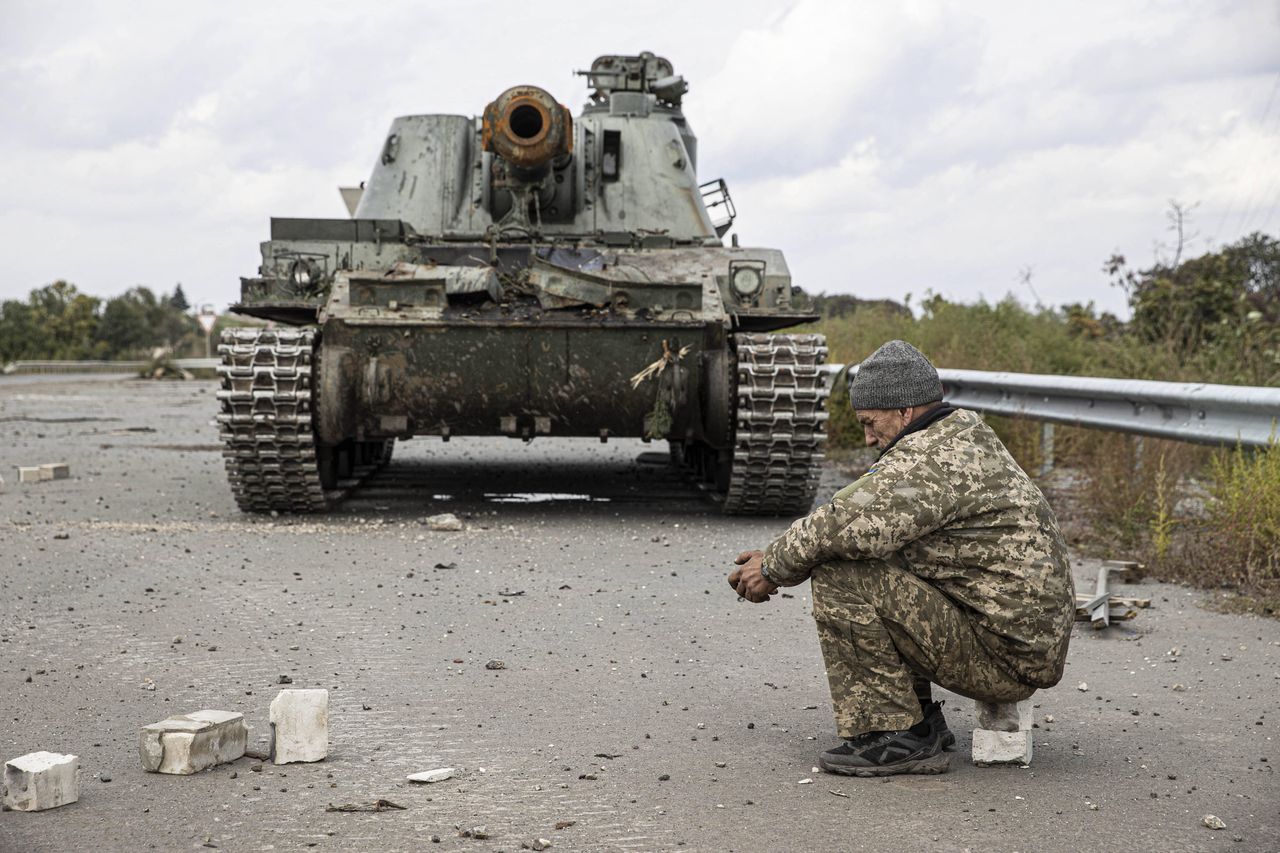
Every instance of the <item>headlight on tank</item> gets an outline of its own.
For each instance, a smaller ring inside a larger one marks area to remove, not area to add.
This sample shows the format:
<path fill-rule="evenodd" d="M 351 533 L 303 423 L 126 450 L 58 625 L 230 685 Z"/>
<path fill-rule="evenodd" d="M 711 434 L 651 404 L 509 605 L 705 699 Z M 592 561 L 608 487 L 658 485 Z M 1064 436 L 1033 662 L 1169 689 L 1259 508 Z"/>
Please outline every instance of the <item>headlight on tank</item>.
<path fill-rule="evenodd" d="M 288 283 L 291 288 L 297 291 L 305 291 L 310 288 L 312 281 L 312 272 L 308 263 L 304 261 L 295 261 L 291 266 L 288 277 Z"/>
<path fill-rule="evenodd" d="M 764 280 L 764 265 L 763 261 L 731 261 L 729 272 L 729 282 L 734 296 L 738 302 L 750 305 L 755 303 L 759 298 L 763 290 Z"/>
<path fill-rule="evenodd" d="M 733 289 L 739 298 L 752 299 L 759 293 L 763 284 L 763 277 L 761 271 L 755 267 L 740 266 L 733 271 L 731 280 Z"/>

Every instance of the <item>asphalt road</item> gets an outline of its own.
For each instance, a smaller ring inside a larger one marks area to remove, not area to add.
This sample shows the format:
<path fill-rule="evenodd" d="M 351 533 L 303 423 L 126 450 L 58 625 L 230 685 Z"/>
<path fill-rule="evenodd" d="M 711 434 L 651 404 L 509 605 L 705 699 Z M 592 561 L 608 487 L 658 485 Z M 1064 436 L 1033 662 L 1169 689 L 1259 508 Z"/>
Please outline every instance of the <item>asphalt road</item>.
<path fill-rule="evenodd" d="M 1037 695 L 1036 757 L 1030 768 L 975 768 L 968 760 L 973 703 L 945 693 L 947 718 L 958 739 L 948 775 L 869 781 L 816 772 L 816 753 L 834 743 L 834 725 L 805 586 L 765 606 L 738 602 L 723 580 L 736 551 L 765 544 L 787 521 L 725 518 L 638 442 L 464 440 L 403 443 L 390 467 L 330 517 L 297 520 L 243 517 L 231 502 L 216 442 L 214 384 L 94 380 L 0 385 L 0 679 L 0 758 L 42 749 L 79 754 L 82 766 L 80 802 L 48 813 L 0 813 L 0 850 L 517 850 L 541 836 L 563 850 L 1279 850 L 1280 621 L 1216 614 L 1198 606 L 1204 594 L 1151 582 L 1123 588 L 1154 601 L 1135 621 L 1100 633 L 1078 626 L 1063 684 Z M 208 708 L 244 711 L 257 746 L 266 745 L 268 706 L 280 676 L 331 692 L 331 753 L 324 763 L 276 767 L 246 759 L 185 778 L 144 773 L 137 755 L 138 727 L 173 714 Z M 70 480 L 18 485 L 15 465 L 68 461 Z M 406 807 L 383 813 L 326 813 L 327 804 L 368 803 L 380 797 Z M 431 532 L 420 520 L 437 512 L 456 512 L 468 523 L 464 532 Z M 445 784 L 411 786 L 406 775 L 447 765 L 460 772 Z M 458 830 L 486 826 L 488 839 L 459 838 Z M 1204 828 L 1205 814 L 1221 817 L 1225 831 Z M 1092 583 L 1092 566 L 1079 563 L 1080 585 Z"/>

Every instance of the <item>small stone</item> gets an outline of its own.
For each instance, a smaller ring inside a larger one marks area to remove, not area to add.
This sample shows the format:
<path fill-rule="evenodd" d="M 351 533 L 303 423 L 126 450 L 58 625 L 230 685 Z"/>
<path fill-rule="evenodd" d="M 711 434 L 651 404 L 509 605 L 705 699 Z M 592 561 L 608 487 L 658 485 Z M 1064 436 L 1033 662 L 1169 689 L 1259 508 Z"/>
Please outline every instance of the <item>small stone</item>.
<path fill-rule="evenodd" d="M 1225 822 L 1220 818 L 1211 814 L 1206 814 L 1202 819 L 1202 824 L 1206 827 L 1212 830 L 1221 830 L 1226 828 Z"/>
<path fill-rule="evenodd" d="M 670 774 L 662 774 L 658 777 L 658 781 L 662 781 L 664 782 L 670 780 Z"/>
<path fill-rule="evenodd" d="M 186 715 L 176 715 L 142 728 L 139 747 L 141 761 L 146 771 L 178 775 L 189 775 L 218 764 L 236 760 L 245 754 L 249 730 L 242 713 L 214 710 L 202 710 Z"/>
<path fill-rule="evenodd" d="M 798 781 L 797 784 L 802 785 L 812 784 L 813 781 L 812 778 L 805 778 Z"/>
<path fill-rule="evenodd" d="M 548 849 L 552 846 L 552 842 L 548 839 L 542 838 L 538 838 L 526 845 L 522 845 L 522 848 L 529 849 L 535 851 L 544 851 Z"/>
<path fill-rule="evenodd" d="M 1088 686 L 1087 682 L 1080 682 L 1077 686 L 1077 690 L 1084 692 L 1088 691 Z"/>
<path fill-rule="evenodd" d="M 456 773 L 455 768 L 440 768 L 412 774 L 407 777 L 408 781 L 418 783 L 430 784 L 448 780 L 454 777 Z"/>
<path fill-rule="evenodd" d="M 292 684 L 293 682 L 292 677 L 286 674 L 282 674 L 277 676 L 277 684 L 280 685 Z"/>
<path fill-rule="evenodd" d="M 490 659 L 485 665 L 486 670 L 502 670 L 506 668 L 506 665 L 504 661 L 497 659 Z"/>
<path fill-rule="evenodd" d="M 98 776 L 101 783 L 108 783 L 112 781 L 112 777 L 105 773 L 103 773 Z"/>
<path fill-rule="evenodd" d="M 324 689 L 287 689 L 279 692 L 270 704 L 269 718 L 272 729 L 271 757 L 276 765 L 298 762 L 313 762 L 323 760 L 328 754 L 328 691 Z"/>
<path fill-rule="evenodd" d="M 1184 692 L 1187 690 L 1186 686 L 1180 683 L 1176 683 L 1172 685 L 1171 689 L 1176 692 Z"/>
<path fill-rule="evenodd" d="M 459 531 L 463 530 L 463 523 L 457 516 L 451 513 L 445 513 L 427 517 L 424 522 L 429 529 L 435 531 Z"/>
<path fill-rule="evenodd" d="M 78 798 L 78 784 L 79 762 L 78 756 L 44 751 L 37 751 L 13 759 L 4 763 L 3 784 L 3 808 L 18 811 L 41 811 L 76 802 Z"/>
<path fill-rule="evenodd" d="M 490 836 L 485 826 L 481 825 L 462 830 L 458 833 L 459 837 L 476 839 L 479 840 L 488 839 Z"/>

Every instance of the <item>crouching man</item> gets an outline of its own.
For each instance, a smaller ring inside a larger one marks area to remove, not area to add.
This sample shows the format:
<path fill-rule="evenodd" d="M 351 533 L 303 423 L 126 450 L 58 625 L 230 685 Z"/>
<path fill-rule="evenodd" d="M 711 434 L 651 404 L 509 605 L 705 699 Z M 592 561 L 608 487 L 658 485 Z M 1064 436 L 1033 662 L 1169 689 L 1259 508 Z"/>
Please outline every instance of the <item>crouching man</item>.
<path fill-rule="evenodd" d="M 780 587 L 811 581 L 813 608 L 842 744 L 821 754 L 820 764 L 827 772 L 863 776 L 946 772 L 950 761 L 943 749 L 955 741 L 931 695 L 931 684 L 985 702 L 1012 703 L 1057 683 L 1062 676 L 1075 605 L 1066 547 L 1046 499 L 977 414 L 945 405 L 937 371 L 915 347 L 897 340 L 885 344 L 861 364 L 849 390 L 868 444 L 880 449 L 879 459 L 866 475 L 838 492 L 832 501 L 796 522 L 764 550 L 741 553 L 728 583 L 753 603 L 766 601 Z"/>

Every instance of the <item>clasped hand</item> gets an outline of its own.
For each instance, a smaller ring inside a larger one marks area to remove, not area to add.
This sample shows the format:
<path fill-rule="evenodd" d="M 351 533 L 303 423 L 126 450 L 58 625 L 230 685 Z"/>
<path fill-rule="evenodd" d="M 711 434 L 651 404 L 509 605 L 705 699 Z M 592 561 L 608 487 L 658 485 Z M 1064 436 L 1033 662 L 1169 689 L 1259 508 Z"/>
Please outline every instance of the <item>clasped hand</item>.
<path fill-rule="evenodd" d="M 739 596 L 754 603 L 762 603 L 770 600 L 770 596 L 778 591 L 778 587 L 767 579 L 762 573 L 763 552 L 758 550 L 742 552 L 734 561 L 739 567 L 728 575 L 728 584 L 735 589 Z"/>

